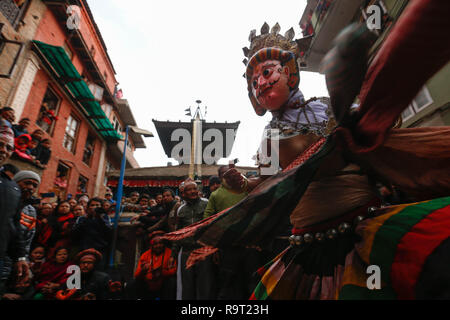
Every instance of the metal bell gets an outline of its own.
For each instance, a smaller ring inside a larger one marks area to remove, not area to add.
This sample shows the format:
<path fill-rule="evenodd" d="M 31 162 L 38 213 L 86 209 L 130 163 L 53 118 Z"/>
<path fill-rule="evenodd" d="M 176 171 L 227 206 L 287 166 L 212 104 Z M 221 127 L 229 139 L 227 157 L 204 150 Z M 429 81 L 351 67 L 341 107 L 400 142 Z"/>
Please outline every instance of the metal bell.
<path fill-rule="evenodd" d="M 304 233 L 304 237 L 303 235 L 305 243 L 309 243 L 313 242 L 314 238 L 311 234 L 307 233 L 305 235 Z"/>
<path fill-rule="evenodd" d="M 299 246 L 299 245 L 303 244 L 303 237 L 299 235 L 295 235 L 297 236 L 294 236 L 294 241 L 295 245 Z"/>
<path fill-rule="evenodd" d="M 336 229 L 331 229 L 326 232 L 326 237 L 331 240 L 337 237 L 338 233 L 337 233 Z"/>
<path fill-rule="evenodd" d="M 295 245 L 295 235 L 292 235 L 289 237 L 289 241 L 290 245 Z"/>
<path fill-rule="evenodd" d="M 320 242 L 324 241 L 325 239 L 325 235 L 323 233 L 319 232 L 315 234 L 315 239 Z"/>
<path fill-rule="evenodd" d="M 339 233 L 343 234 L 347 232 L 351 227 L 349 223 L 343 222 L 345 223 L 341 223 L 338 228 Z"/>

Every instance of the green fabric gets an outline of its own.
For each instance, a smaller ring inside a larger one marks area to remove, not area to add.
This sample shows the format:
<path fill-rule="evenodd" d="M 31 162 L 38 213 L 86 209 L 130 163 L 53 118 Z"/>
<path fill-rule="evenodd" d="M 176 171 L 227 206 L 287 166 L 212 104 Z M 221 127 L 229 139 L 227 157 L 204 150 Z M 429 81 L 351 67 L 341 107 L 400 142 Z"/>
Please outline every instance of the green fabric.
<path fill-rule="evenodd" d="M 245 198 L 249 193 L 245 192 L 238 194 L 231 192 L 227 189 L 222 186 L 215 191 L 210 195 L 209 201 L 204 213 L 203 218 L 206 218 L 212 215 L 231 207 Z"/>
<path fill-rule="evenodd" d="M 383 271 L 381 276 L 383 281 L 390 284 L 390 277 L 391 267 L 395 257 L 397 246 L 403 237 L 412 227 L 434 211 L 448 205 L 449 197 L 432 200 L 428 202 L 407 207 L 397 214 L 394 215 L 383 224 L 375 235 L 372 248 L 370 255 L 370 263 L 378 265 Z"/>
<path fill-rule="evenodd" d="M 33 40 L 32 42 L 36 45 L 48 61 L 60 79 L 64 82 L 64 86 L 75 99 L 80 101 L 81 105 L 85 108 L 89 116 L 92 117 L 91 121 L 105 139 L 119 140 L 124 138 L 118 134 L 102 109 L 98 101 L 96 101 L 88 86 L 76 69 L 62 47 L 54 46 L 39 41 Z"/>

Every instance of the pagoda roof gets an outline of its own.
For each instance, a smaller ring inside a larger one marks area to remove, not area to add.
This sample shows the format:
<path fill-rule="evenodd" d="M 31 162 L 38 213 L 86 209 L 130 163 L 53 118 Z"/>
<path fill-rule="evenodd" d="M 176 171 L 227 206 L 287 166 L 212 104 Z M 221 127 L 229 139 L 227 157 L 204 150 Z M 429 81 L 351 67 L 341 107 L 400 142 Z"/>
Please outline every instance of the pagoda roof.
<path fill-rule="evenodd" d="M 160 121 L 152 119 L 165 153 L 167 157 L 172 158 L 172 151 L 175 146 L 180 143 L 180 140 L 176 141 L 172 141 L 171 137 L 173 132 L 178 129 L 187 129 L 192 137 L 194 119 L 189 122 Z M 223 137 L 222 152 L 223 158 L 227 158 L 231 153 L 232 147 L 234 143 L 236 132 L 239 126 L 240 121 L 227 123 L 229 122 L 220 123 L 222 122 L 208 122 L 202 119 L 202 137 L 206 130 L 212 129 L 216 129 L 220 131 Z M 202 155 L 206 146 L 207 146 L 212 142 L 208 141 L 202 142 Z M 233 135 L 227 134 L 227 130 L 233 130 Z M 178 161 L 181 162 L 181 159 L 174 158 Z"/>

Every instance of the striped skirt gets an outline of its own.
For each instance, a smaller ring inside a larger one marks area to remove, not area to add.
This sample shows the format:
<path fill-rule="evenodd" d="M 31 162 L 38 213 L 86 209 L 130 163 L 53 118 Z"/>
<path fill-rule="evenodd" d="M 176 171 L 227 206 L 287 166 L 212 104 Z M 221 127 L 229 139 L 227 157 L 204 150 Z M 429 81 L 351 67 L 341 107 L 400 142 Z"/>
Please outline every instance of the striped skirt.
<path fill-rule="evenodd" d="M 274 259 L 258 271 L 261 279 L 250 299 L 280 299 L 284 300 L 297 299 L 450 299 L 450 196 L 422 202 L 390 206 L 373 211 L 364 219 L 345 232 L 339 233 L 336 237 L 310 241 L 298 245 L 292 244 Z"/>

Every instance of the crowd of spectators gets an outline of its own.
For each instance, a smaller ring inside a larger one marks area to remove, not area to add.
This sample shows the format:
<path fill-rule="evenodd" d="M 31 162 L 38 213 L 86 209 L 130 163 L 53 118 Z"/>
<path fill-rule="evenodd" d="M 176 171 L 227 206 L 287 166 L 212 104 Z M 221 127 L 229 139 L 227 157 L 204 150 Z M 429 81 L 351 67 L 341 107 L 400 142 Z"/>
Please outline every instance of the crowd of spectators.
<path fill-rule="evenodd" d="M 75 197 L 35 198 L 41 181 L 38 173 L 30 170 L 20 170 L 7 161 L 26 141 L 22 137 L 27 134 L 29 119 L 23 119 L 15 126 L 13 114 L 4 107 L 1 111 L 0 139 L 0 299 L 14 300 L 23 299 L 47 300 L 84 299 L 180 299 L 187 300 L 248 298 L 251 293 L 244 284 L 236 290 L 226 290 L 231 286 L 235 286 L 235 281 L 245 284 L 250 281 L 251 271 L 245 274 L 248 278 L 237 277 L 242 273 L 236 259 L 241 257 L 220 252 L 188 269 L 185 265 L 189 254 L 200 246 L 196 243 L 188 241 L 169 243 L 162 239 L 161 235 L 190 225 L 227 208 L 245 197 L 246 193 L 237 195 L 227 190 L 222 183 L 223 166 L 219 172 L 219 177 L 211 177 L 209 201 L 204 195 L 195 181 L 189 179 L 182 183 L 176 191 L 168 188 L 157 194 L 152 195 L 135 192 L 122 199 L 122 211 L 134 214 L 130 222 L 141 244 L 138 254 L 140 258 L 134 269 L 134 278 L 130 281 L 117 281 L 108 268 L 113 241 L 116 204 L 113 194 L 110 189 L 101 197 L 92 197 L 87 194 L 79 194 Z M 68 285 L 78 269 L 80 274 L 79 286 L 74 288 Z M 260 265 L 258 261 L 253 271 Z"/>
<path fill-rule="evenodd" d="M 12 129 L 14 136 L 14 150 L 13 157 L 33 164 L 40 169 L 45 169 L 51 157 L 51 140 L 43 137 L 45 134 L 43 130 L 37 129 L 30 133 L 29 131 L 30 123 L 30 119 L 25 117 L 21 119 L 16 123 L 16 120 L 14 110 L 10 107 L 3 107 L 0 111 L 0 117 L 2 124 Z"/>

